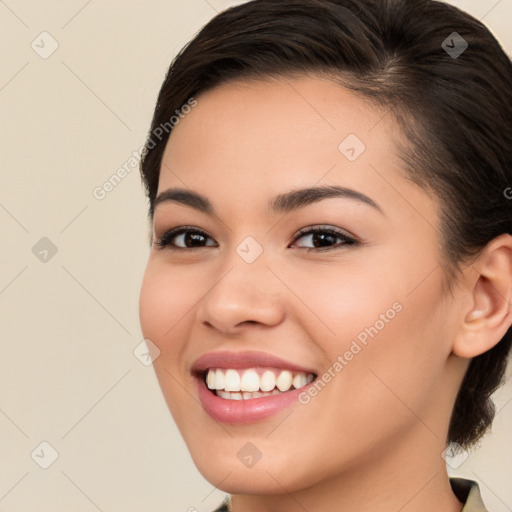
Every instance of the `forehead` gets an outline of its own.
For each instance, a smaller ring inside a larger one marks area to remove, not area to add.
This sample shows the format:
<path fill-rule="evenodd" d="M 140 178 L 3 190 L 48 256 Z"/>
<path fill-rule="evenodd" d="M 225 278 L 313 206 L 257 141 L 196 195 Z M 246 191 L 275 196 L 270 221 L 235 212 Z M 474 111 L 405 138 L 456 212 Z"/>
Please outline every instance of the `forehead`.
<path fill-rule="evenodd" d="M 390 151 L 393 138 L 401 137 L 392 116 L 388 116 L 388 110 L 326 78 L 304 76 L 300 78 L 276 78 L 247 82 L 239 81 L 226 83 L 206 91 L 197 97 L 197 106 L 173 129 L 168 146 L 173 147 L 178 140 L 190 135 L 193 129 L 194 136 L 203 142 L 207 139 L 217 146 L 221 143 L 226 149 L 231 141 L 233 146 L 245 151 L 261 140 L 274 149 L 292 145 L 294 141 L 298 144 L 306 137 L 315 145 L 308 149 L 325 148 L 343 140 L 345 136 L 352 132 L 371 146 L 377 140 L 381 148 L 387 141 Z M 326 144 L 319 144 L 323 139 Z M 238 146 L 243 141 L 245 146 Z M 278 140 L 273 137 L 279 135 Z"/>
<path fill-rule="evenodd" d="M 395 141 L 401 136 L 392 117 L 387 112 L 352 92 L 331 81 L 314 77 L 269 79 L 253 82 L 232 82 L 218 86 L 196 97 L 197 104 L 174 128 L 169 139 L 163 159 L 164 163 L 186 168 L 189 176 L 199 170 L 205 171 L 215 164 L 221 166 L 227 172 L 257 172 L 261 177 L 291 170 L 298 174 L 301 169 L 315 167 L 315 173 L 326 172 L 332 165 L 340 164 L 346 173 L 358 167 L 357 162 L 348 158 L 360 155 L 367 160 L 370 155 L 375 163 L 382 156 L 397 163 Z M 205 169 L 205 161 L 210 162 Z"/>

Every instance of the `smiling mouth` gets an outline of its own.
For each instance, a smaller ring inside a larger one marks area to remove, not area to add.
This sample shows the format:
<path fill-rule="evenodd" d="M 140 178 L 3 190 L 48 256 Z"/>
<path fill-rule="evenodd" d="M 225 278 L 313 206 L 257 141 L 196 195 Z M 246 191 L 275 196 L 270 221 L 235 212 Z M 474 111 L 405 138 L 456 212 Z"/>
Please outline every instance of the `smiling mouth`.
<path fill-rule="evenodd" d="M 221 398 L 229 400 L 247 400 L 281 394 L 302 388 L 316 379 L 316 374 L 283 369 L 254 367 L 244 369 L 210 368 L 202 373 L 202 379 L 211 393 Z"/>

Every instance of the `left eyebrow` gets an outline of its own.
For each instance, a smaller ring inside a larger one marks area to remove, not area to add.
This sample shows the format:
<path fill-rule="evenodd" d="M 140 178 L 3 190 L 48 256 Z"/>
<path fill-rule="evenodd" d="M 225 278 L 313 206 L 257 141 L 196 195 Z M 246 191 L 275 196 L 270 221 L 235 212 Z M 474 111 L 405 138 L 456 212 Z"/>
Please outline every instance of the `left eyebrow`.
<path fill-rule="evenodd" d="M 343 198 L 355 200 L 368 205 L 377 210 L 384 215 L 382 208 L 372 199 L 363 193 L 350 188 L 333 185 L 306 188 L 294 190 L 276 196 L 269 201 L 269 207 L 267 211 L 268 215 L 275 215 L 279 213 L 285 213 L 302 208 L 325 199 L 336 198 Z M 167 202 L 171 202 L 187 206 L 197 210 L 210 216 L 216 215 L 214 208 L 208 198 L 194 191 L 180 188 L 170 188 L 160 193 L 155 200 L 151 212 L 151 216 L 158 205 Z"/>
<path fill-rule="evenodd" d="M 270 209 L 267 211 L 272 214 L 285 213 L 308 206 L 309 205 L 330 198 L 345 198 L 359 201 L 372 207 L 377 210 L 382 214 L 384 213 L 380 206 L 372 199 L 366 195 L 360 192 L 350 188 L 332 185 L 334 186 L 325 186 L 313 187 L 295 190 L 277 196 L 270 201 Z"/>

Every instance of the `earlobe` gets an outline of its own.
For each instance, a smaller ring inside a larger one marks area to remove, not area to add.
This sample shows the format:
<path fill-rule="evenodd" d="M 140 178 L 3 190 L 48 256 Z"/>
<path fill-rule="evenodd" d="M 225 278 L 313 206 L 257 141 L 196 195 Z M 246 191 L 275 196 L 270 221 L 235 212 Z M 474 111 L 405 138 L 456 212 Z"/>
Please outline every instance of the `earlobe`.
<path fill-rule="evenodd" d="M 484 250 L 476 262 L 469 266 L 467 278 L 469 284 L 467 293 L 471 294 L 469 302 L 470 306 L 469 310 L 463 311 L 463 320 L 453 346 L 453 353 L 459 357 L 468 358 L 475 357 L 491 349 L 500 341 L 512 324 L 512 307 L 510 301 L 512 294 L 512 236 L 504 234 L 491 241 Z"/>

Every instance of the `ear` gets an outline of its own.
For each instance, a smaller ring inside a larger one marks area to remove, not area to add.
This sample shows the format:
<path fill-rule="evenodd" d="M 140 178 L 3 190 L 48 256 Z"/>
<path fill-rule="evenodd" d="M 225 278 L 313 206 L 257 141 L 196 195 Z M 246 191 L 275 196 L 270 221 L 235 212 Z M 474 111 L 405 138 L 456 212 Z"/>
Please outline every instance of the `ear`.
<path fill-rule="evenodd" d="M 465 293 L 469 294 L 468 299 L 461 313 L 462 323 L 455 339 L 452 350 L 455 355 L 465 358 L 473 358 L 493 348 L 502 338 L 512 324 L 512 307 L 511 303 L 512 295 L 512 236 L 508 234 L 503 234 L 493 240 L 486 246 L 477 260 L 468 267 L 466 280 L 467 286 Z"/>

